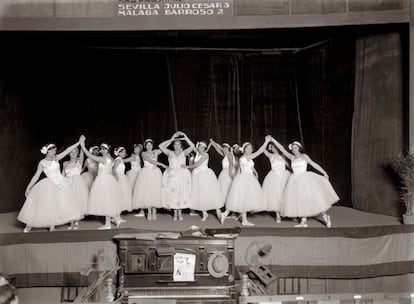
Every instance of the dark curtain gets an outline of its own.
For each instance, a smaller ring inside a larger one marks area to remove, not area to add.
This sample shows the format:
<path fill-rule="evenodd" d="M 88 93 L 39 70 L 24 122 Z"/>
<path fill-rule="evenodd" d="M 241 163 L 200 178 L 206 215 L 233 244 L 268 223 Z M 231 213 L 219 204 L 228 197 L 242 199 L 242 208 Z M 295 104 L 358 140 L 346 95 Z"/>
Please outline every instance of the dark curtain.
<path fill-rule="evenodd" d="M 302 52 L 295 55 L 300 58 L 294 62 L 298 63 L 296 76 L 297 86 L 292 89 L 297 91 L 298 115 L 300 122 L 300 138 L 303 142 L 305 152 L 325 169 L 330 176 L 330 180 L 341 199 L 341 205 L 352 206 L 351 197 L 351 152 L 350 154 L 353 107 L 353 95 L 354 85 L 353 81 L 354 65 L 350 64 L 354 59 L 354 53 L 355 41 L 350 39 L 334 43 L 328 42 L 320 48 Z"/>
<path fill-rule="evenodd" d="M 39 150 L 44 143 L 52 141 L 62 149 L 78 140 L 79 134 L 86 134 L 88 146 L 106 142 L 113 146 L 124 145 L 130 152 L 133 144 L 150 137 L 157 143 L 170 137 L 176 129 L 184 130 L 195 141 L 212 137 L 219 142 L 240 143 L 250 141 L 257 147 L 262 144 L 265 134 L 271 134 L 284 144 L 302 138 L 298 122 L 301 121 L 306 149 L 310 156 L 329 172 L 331 180 L 344 202 L 349 205 L 347 193 L 350 193 L 350 138 L 351 122 L 348 114 L 352 110 L 353 96 L 352 92 L 354 55 L 352 45 L 334 42 L 326 49 L 316 52 L 312 51 L 297 55 L 195 52 L 149 52 L 121 49 L 95 49 L 73 44 L 63 46 L 39 42 L 30 47 L 30 57 L 25 47 L 2 46 L 1 50 L 0 89 L 0 157 L 0 212 L 16 211 L 20 208 L 24 200 L 24 191 L 41 157 Z M 270 167 L 267 157 L 261 156 L 255 162 L 262 182 Z M 211 166 L 218 175 L 222 159 L 211 150 Z M 341 60 L 335 59 L 340 54 Z"/>
<path fill-rule="evenodd" d="M 369 36 L 358 39 L 356 43 L 355 105 L 355 110 L 353 122 L 352 145 L 352 196 L 354 208 L 377 213 L 396 215 L 401 215 L 400 205 L 395 186 L 389 173 L 384 168 L 389 157 L 402 152 L 403 148 L 403 74 L 401 38 L 400 33 L 391 33 L 381 35 Z"/>

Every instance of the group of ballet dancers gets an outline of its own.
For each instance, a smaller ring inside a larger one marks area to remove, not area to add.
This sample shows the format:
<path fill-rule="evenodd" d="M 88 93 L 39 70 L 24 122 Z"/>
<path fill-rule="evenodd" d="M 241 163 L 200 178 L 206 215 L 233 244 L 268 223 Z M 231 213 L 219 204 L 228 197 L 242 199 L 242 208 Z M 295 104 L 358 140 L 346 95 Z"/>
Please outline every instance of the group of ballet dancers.
<path fill-rule="evenodd" d="M 288 145 L 288 150 L 271 136 L 266 136 L 262 145 L 255 152 L 252 143 L 246 142 L 241 146 L 224 143 L 220 145 L 210 138 L 209 143 L 201 141 L 194 144 L 184 132 L 178 131 L 169 139 L 159 144 L 157 150 L 152 139 L 145 140 L 143 144 L 134 145 L 134 152 L 128 157 L 125 147 L 116 147 L 113 151 L 114 159 L 111 154 L 111 147 L 107 144 L 86 148 L 84 135 L 78 141 L 59 154 L 54 144 L 45 145 L 40 152 L 46 156 L 39 162 L 37 170 L 26 189 L 26 200 L 18 216 L 18 220 L 26 224 L 23 232 L 28 232 L 33 228 L 48 228 L 52 232 L 56 226 L 69 224 L 68 229 L 79 230 L 79 221 L 88 215 L 101 216 L 105 218 L 105 224 L 97 229 L 111 229 L 113 224 L 118 227 L 123 221 L 120 213 L 141 210 L 135 216 L 145 216 L 144 209 L 148 220 L 155 220 L 157 216 L 157 209 L 164 208 L 172 211 L 174 221 L 183 220 L 182 209 L 190 209 L 192 214 L 201 211 L 203 221 L 207 220 L 209 210 L 215 210 L 218 220 L 222 223 L 228 218 L 231 212 L 238 214 L 243 226 L 255 225 L 247 219 L 248 213 L 265 211 L 276 213 L 276 222 L 280 223 L 282 217 L 297 218 L 302 220 L 294 227 L 307 227 L 307 218 L 321 214 L 327 227 L 331 226 L 330 216 L 326 212 L 339 198 L 330 183 L 326 171 L 303 152 L 301 143 L 295 141 Z M 253 160 L 263 153 L 269 158 L 271 167 L 262 184 L 259 183 Z M 213 170 L 208 167 L 209 157 L 208 151 L 212 146 L 222 157 L 222 170 L 217 178 Z M 162 152 L 168 156 L 168 166 L 158 161 L 158 157 Z M 70 159 L 63 162 L 63 169 L 61 173 L 59 161 L 64 159 L 68 154 Z M 128 161 L 132 168 L 125 174 L 125 165 Z M 319 174 L 307 170 L 308 165 L 312 166 Z M 46 177 L 38 181 L 43 171 Z M 162 174 L 160 167 L 165 169 Z"/>

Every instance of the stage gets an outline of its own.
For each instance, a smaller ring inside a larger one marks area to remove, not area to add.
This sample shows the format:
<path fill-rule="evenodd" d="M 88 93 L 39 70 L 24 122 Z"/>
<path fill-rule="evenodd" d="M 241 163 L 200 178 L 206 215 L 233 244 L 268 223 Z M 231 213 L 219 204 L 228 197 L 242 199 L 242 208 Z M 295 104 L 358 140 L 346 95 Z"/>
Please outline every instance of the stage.
<path fill-rule="evenodd" d="M 410 290 L 414 283 L 414 226 L 401 224 L 398 218 L 364 212 L 349 208 L 336 206 L 330 209 L 333 227 L 328 229 L 316 219 L 309 219 L 309 228 L 294 228 L 295 221 L 285 220 L 280 224 L 276 223 L 271 215 L 263 213 L 253 215 L 248 218 L 257 226 L 243 228 L 235 243 L 235 264 L 241 272 L 246 268 L 245 253 L 248 246 L 254 241 L 261 241 L 272 244 L 272 252 L 269 264 L 276 275 L 281 278 L 293 278 L 304 281 L 301 292 L 313 293 L 322 291 L 337 292 L 377 292 L 381 291 L 396 292 L 405 292 Z M 0 259 L 3 272 L 14 277 L 17 287 L 86 286 L 90 279 L 86 276 L 80 274 L 89 268 L 93 272 L 99 270 L 107 270 L 114 267 L 116 259 L 116 244 L 112 239 L 117 233 L 151 231 L 178 231 L 187 230 L 192 225 L 207 228 L 229 227 L 240 226 L 239 222 L 229 218 L 222 226 L 212 213 L 206 222 L 201 222 L 201 217 L 184 214 L 184 221 L 174 222 L 169 214 L 159 214 L 157 221 L 151 221 L 128 214 L 123 216 L 127 221 L 120 228 L 104 231 L 95 230 L 101 223 L 96 219 L 87 219 L 81 222 L 79 231 L 68 231 L 66 227 L 57 227 L 56 232 L 49 232 L 45 229 L 34 229 L 29 233 L 22 233 L 23 226 L 16 221 L 16 213 L 0 214 Z M 101 262 L 98 266 L 91 264 L 100 258 Z"/>

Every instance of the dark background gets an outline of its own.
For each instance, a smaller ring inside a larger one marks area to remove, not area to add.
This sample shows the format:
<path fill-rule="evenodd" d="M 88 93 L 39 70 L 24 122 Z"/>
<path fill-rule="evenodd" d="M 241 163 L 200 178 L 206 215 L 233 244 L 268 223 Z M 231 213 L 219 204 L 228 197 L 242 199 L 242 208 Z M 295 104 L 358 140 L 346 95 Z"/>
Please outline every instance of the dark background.
<path fill-rule="evenodd" d="M 276 30 L 122 32 L 1 32 L 0 56 L 0 212 L 17 211 L 24 202 L 24 191 L 42 156 L 38 149 L 47 142 L 54 142 L 62 149 L 78 140 L 80 134 L 85 134 L 88 146 L 106 142 L 113 146 L 124 145 L 131 152 L 134 143 L 142 143 L 145 138 L 153 138 L 157 144 L 168 138 L 177 130 L 185 131 L 193 141 L 208 140 L 211 136 L 219 142 L 240 143 L 251 141 L 257 147 L 262 143 L 266 134 L 271 134 L 285 145 L 294 140 L 303 141 L 306 152 L 328 172 L 331 182 L 341 198 L 340 205 L 352 206 L 352 134 L 354 102 L 356 40 L 369 35 L 383 35 L 391 32 L 406 37 L 406 28 L 400 25 Z M 267 157 L 261 156 L 255 161 L 261 182 L 270 168 Z M 212 150 L 210 154 L 210 165 L 218 175 L 221 168 L 221 158 Z M 395 205 L 395 192 L 386 203 Z M 393 207 L 383 213 L 395 214 L 399 211 Z M 408 50 L 406 44 L 402 38 L 401 49 Z M 208 50 L 204 48 L 220 48 L 220 50 Z"/>

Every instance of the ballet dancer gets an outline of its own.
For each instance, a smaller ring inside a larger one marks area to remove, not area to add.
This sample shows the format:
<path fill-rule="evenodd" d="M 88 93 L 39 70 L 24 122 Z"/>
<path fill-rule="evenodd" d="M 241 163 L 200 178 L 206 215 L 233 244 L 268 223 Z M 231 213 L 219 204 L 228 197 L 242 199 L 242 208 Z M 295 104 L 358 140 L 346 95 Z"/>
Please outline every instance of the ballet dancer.
<path fill-rule="evenodd" d="M 229 193 L 226 204 L 226 210 L 222 215 L 221 222 L 223 223 L 230 211 L 241 213 L 242 225 L 247 226 L 251 226 L 255 225 L 247 220 L 247 212 L 267 210 L 263 197 L 261 186 L 257 178 L 254 174 L 254 163 L 253 159 L 262 154 L 268 144 L 270 139 L 266 137 L 265 141 L 259 149 L 255 152 L 253 152 L 253 147 L 251 143 L 247 142 L 243 144 L 242 149 L 243 153 L 239 160 L 240 172 L 234 178 Z"/>
<path fill-rule="evenodd" d="M 156 220 L 157 208 L 161 208 L 163 207 L 161 195 L 162 173 L 158 166 L 165 168 L 169 168 L 167 166 L 159 162 L 158 161 L 158 157 L 161 152 L 159 149 L 153 149 L 154 143 L 152 139 L 147 139 L 143 142 L 145 150 L 141 153 L 144 164 L 144 166 L 138 176 L 133 193 L 133 209 L 139 209 L 143 210 L 146 208 L 148 209 L 147 220 Z"/>
<path fill-rule="evenodd" d="M 93 160 L 89 158 L 88 157 L 84 163 L 84 165 L 82 171 L 84 171 L 85 167 L 87 168 L 87 172 L 82 173 L 81 175 L 84 179 L 88 187 L 88 190 L 90 190 L 92 184 L 97 174 L 98 170 L 98 163 Z M 95 156 L 99 156 L 99 148 L 98 146 L 94 146 L 89 148 L 89 152 Z"/>
<path fill-rule="evenodd" d="M 274 143 L 270 142 L 268 146 L 268 150 L 264 150 L 264 154 L 268 157 L 271 165 L 271 169 L 266 176 L 262 185 L 263 195 L 267 208 L 267 212 L 276 212 L 276 222 L 281 223 L 280 209 L 281 205 L 282 197 L 284 193 L 286 186 L 288 180 L 290 176 L 290 172 L 286 168 L 287 165 L 286 160 L 281 154 Z"/>
<path fill-rule="evenodd" d="M 191 210 L 202 211 L 203 216 L 202 221 L 206 220 L 208 216 L 208 210 L 216 210 L 217 216 L 220 222 L 221 216 L 221 211 L 220 209 L 223 205 L 223 201 L 219 184 L 215 173 L 208 167 L 209 155 L 206 151 L 208 147 L 205 142 L 202 141 L 197 143 L 196 147 L 197 153 L 193 164 L 184 167 L 193 169 L 192 173 L 191 196 Z"/>
<path fill-rule="evenodd" d="M 327 213 L 328 209 L 339 200 L 339 198 L 329 181 L 328 175 L 324 169 L 310 158 L 303 150 L 301 143 L 295 141 L 289 145 L 289 152 L 276 140 L 271 137 L 272 141 L 276 146 L 291 162 L 291 166 L 293 173 L 288 180 L 281 203 L 281 215 L 293 218 L 300 217 L 302 222 L 294 227 L 307 227 L 307 217 L 314 217 L 321 214 L 327 227 L 331 227 L 331 221 L 330 217 Z M 313 172 L 307 171 L 308 164 L 322 174 L 322 175 Z"/>
<path fill-rule="evenodd" d="M 64 162 L 62 171 L 65 178 L 69 181 L 76 196 L 76 200 L 78 204 L 83 218 L 87 213 L 87 206 L 89 193 L 89 189 L 86 183 L 84 178 L 81 177 L 82 166 L 84 159 L 84 154 L 82 150 L 79 154 L 79 148 L 75 147 L 69 154 L 70 160 Z M 67 230 L 79 230 L 79 221 L 72 221 Z"/>
<path fill-rule="evenodd" d="M 100 144 L 100 152 L 101 156 L 94 155 L 87 150 L 85 146 L 85 137 L 81 136 L 80 141 L 82 149 L 87 157 L 98 163 L 98 173 L 91 187 L 88 204 L 88 215 L 105 216 L 105 224 L 97 229 L 102 230 L 111 229 L 111 218 L 117 218 L 117 216 L 121 211 L 118 201 L 122 196 L 121 191 L 116 179 L 112 173 L 113 160 L 110 154 L 110 146 L 104 143 Z M 116 222 L 117 226 L 119 226 L 120 222 Z"/>
<path fill-rule="evenodd" d="M 124 163 L 130 162 L 131 166 L 131 169 L 127 172 L 127 176 L 129 181 L 131 185 L 132 193 L 134 192 L 134 189 L 136 185 L 137 178 L 140 172 L 141 168 L 141 155 L 143 148 L 144 147 L 140 144 L 134 144 L 133 148 L 134 150 L 133 154 L 128 158 L 124 158 Z M 137 211 L 139 212 L 135 214 L 134 215 L 134 216 L 139 217 L 144 217 L 145 215 L 144 210 L 142 209 Z"/>
<path fill-rule="evenodd" d="M 39 162 L 35 173 L 28 185 L 25 192 L 26 198 L 22 208 L 19 213 L 17 219 L 27 225 L 22 232 L 28 233 L 33 227 L 38 228 L 49 227 L 49 231 L 55 231 L 55 226 L 62 225 L 82 219 L 82 214 L 78 204 L 76 201 L 76 197 L 69 182 L 61 174 L 59 161 L 71 152 L 75 148 L 79 145 L 79 141 L 58 154 L 56 154 L 57 149 L 55 144 L 48 144 L 42 147 L 40 151 L 45 157 Z M 47 176 L 39 181 L 38 181 L 42 172 Z"/>
<path fill-rule="evenodd" d="M 121 212 L 124 211 L 128 211 L 128 212 L 132 211 L 132 188 L 130 182 L 125 174 L 125 166 L 124 159 L 127 155 L 124 147 L 117 147 L 114 151 L 115 158 L 113 166 L 113 173 L 116 178 L 121 191 L 121 195 L 120 202 L 120 208 Z M 114 220 L 115 224 L 125 222 L 125 220 L 121 218 L 121 214 L 117 214 Z"/>
<path fill-rule="evenodd" d="M 191 208 L 191 175 L 189 170 L 181 166 L 186 165 L 186 156 L 195 149 L 193 142 L 189 139 L 185 133 L 178 131 L 170 139 L 163 142 L 159 145 L 161 151 L 168 156 L 169 166 L 163 174 L 162 183 L 162 200 L 164 208 L 174 210 L 173 220 L 183 220 L 182 209 Z M 182 140 L 186 142 L 189 146 L 188 148 L 184 149 L 183 148 Z M 168 149 L 168 146 L 173 142 L 173 150 Z"/>
<path fill-rule="evenodd" d="M 219 175 L 218 180 L 224 205 L 227 199 L 232 180 L 235 174 L 234 161 L 235 161 L 233 153 L 232 153 L 230 145 L 224 142 L 221 146 L 212 139 L 210 139 L 210 143 L 213 148 L 217 151 L 217 153 L 223 157 L 222 162 L 222 169 Z"/>

